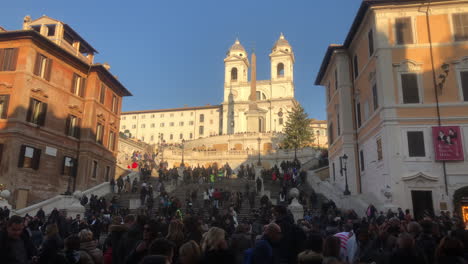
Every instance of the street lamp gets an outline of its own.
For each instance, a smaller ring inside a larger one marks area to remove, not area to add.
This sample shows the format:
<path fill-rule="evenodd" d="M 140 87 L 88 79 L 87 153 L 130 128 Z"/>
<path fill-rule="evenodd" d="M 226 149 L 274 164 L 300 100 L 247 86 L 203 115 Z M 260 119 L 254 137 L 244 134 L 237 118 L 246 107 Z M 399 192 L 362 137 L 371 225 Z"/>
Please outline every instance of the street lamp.
<path fill-rule="evenodd" d="M 260 152 L 260 148 L 261 138 L 259 137 L 257 138 L 258 144 L 258 160 L 257 165 L 260 166 L 261 166 L 261 161 Z"/>
<path fill-rule="evenodd" d="M 185 141 L 186 140 L 182 139 L 182 156 L 181 167 L 184 167 L 184 145 Z"/>
<path fill-rule="evenodd" d="M 349 195 L 351 194 L 349 190 L 347 175 L 347 161 L 348 157 L 345 153 L 344 155 L 340 157 L 340 161 L 341 169 L 340 167 L 341 174 L 344 170 L 345 178 L 345 188 L 344 195 Z"/>

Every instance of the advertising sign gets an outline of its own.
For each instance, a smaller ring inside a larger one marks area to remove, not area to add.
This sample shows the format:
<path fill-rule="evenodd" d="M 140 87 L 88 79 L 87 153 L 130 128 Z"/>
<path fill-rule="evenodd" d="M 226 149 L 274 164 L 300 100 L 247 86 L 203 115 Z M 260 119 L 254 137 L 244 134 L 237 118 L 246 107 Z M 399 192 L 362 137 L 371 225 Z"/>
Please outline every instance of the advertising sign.
<path fill-rule="evenodd" d="M 433 137 L 433 141 L 435 153 L 435 159 L 439 161 L 463 161 L 464 157 L 463 148 L 461 139 L 460 126 L 443 126 L 439 127 L 432 127 Z"/>

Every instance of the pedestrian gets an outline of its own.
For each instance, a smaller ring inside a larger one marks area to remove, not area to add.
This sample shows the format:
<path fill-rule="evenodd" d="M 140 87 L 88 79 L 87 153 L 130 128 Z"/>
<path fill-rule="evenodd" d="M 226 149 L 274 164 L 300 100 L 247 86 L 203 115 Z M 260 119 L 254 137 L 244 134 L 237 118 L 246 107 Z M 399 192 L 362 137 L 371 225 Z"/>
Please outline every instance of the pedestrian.
<path fill-rule="evenodd" d="M 3 264 L 30 263 L 36 255 L 37 251 L 27 233 L 28 232 L 24 232 L 24 219 L 19 216 L 15 215 L 10 217 L 6 223 L 6 227 L 0 232 L 0 259 Z"/>
<path fill-rule="evenodd" d="M 94 239 L 93 232 L 88 229 L 85 229 L 80 231 L 78 235 L 80 239 L 80 250 L 86 251 L 85 252 L 89 255 L 90 255 L 92 259 L 94 264 L 102 264 L 103 262 L 103 255 L 102 251 L 98 248 L 97 247 L 97 241 Z"/>

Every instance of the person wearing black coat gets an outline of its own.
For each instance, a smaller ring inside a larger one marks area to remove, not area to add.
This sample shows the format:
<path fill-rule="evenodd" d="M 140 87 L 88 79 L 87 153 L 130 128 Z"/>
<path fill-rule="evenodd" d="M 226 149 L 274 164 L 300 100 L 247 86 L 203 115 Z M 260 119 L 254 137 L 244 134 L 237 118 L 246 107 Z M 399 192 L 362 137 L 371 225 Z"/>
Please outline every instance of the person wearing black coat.
<path fill-rule="evenodd" d="M 27 263 L 31 261 L 37 254 L 36 249 L 33 244 L 28 234 L 24 229 L 24 221 L 22 217 L 16 215 L 11 217 L 8 221 L 5 229 L 0 232 L 0 259 L 2 264 L 8 264 Z"/>

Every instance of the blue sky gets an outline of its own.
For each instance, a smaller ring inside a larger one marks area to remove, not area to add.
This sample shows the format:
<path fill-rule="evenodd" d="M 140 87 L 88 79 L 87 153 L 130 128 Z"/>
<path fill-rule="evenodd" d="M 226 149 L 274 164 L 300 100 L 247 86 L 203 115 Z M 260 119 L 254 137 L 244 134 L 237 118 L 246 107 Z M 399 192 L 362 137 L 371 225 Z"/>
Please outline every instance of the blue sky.
<path fill-rule="evenodd" d="M 288 1 L 268 0 L 238 0 L 234 1 L 216 0 L 176 0 L 94 1 L 82 0 L 77 2 L 65 1 L 55 1 L 17 0 L 3 2 L 0 11 L 0 25 L 9 30 L 21 29 L 23 17 L 30 14 L 33 20 L 44 14 L 67 23 L 99 51 L 95 62 L 108 62 L 111 66 L 111 71 L 135 95 L 124 99 L 123 111 L 168 108 L 221 103 L 223 97 L 224 67 L 223 60 L 228 49 L 237 36 L 249 53 L 255 47 L 257 58 L 257 79 L 269 79 L 269 52 L 282 31 L 291 44 L 296 57 L 295 70 L 295 79 L 296 97 L 312 118 L 326 119 L 324 89 L 313 85 L 318 70 L 327 46 L 331 43 L 342 43 L 350 27 L 361 0 L 292 0 Z"/>

